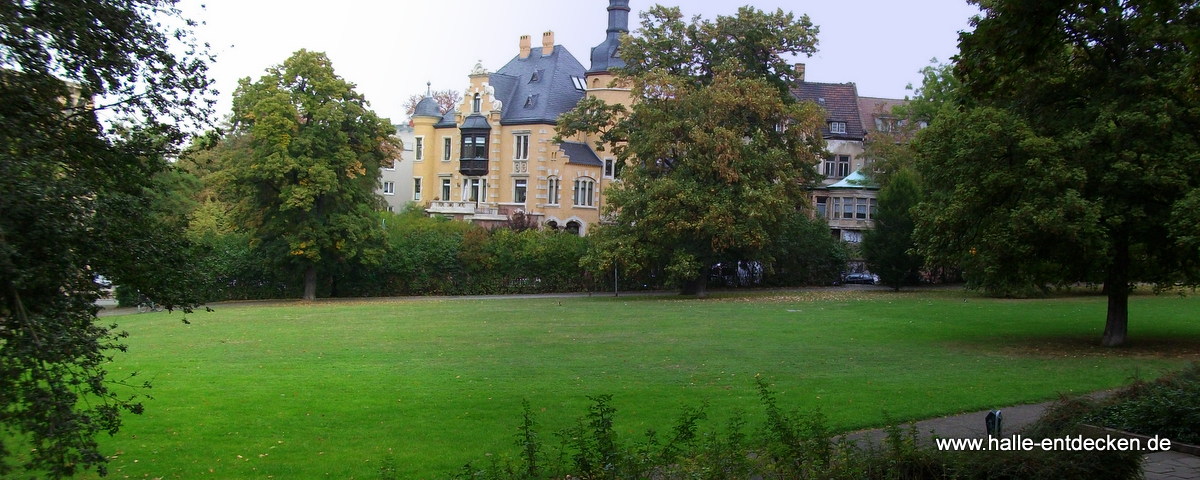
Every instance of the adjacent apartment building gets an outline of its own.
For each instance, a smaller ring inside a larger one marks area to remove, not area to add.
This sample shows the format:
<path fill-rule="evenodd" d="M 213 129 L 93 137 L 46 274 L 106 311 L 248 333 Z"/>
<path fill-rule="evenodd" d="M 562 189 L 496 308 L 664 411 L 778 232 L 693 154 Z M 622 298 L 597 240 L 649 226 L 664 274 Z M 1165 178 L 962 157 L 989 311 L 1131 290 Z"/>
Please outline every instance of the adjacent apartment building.
<path fill-rule="evenodd" d="M 893 107 L 902 104 L 905 100 L 859 96 L 855 83 L 829 83 L 809 82 L 805 80 L 805 65 L 797 64 L 798 82 L 791 92 L 798 100 L 818 103 L 826 113 L 826 122 L 822 133 L 826 143 L 827 154 L 817 169 L 822 178 L 819 186 L 813 189 L 812 198 L 815 215 L 826 219 L 834 236 L 849 243 L 861 243 L 863 233 L 873 227 L 873 218 L 877 210 L 877 194 L 879 187 L 871 183 L 865 174 L 871 163 L 864 155 L 866 144 L 874 133 L 892 131 L 899 121 L 891 113 Z"/>
<path fill-rule="evenodd" d="M 385 165 L 381 168 L 380 185 L 376 192 L 384 201 L 385 209 L 390 212 L 402 212 L 409 204 L 422 202 L 422 190 L 419 184 L 414 185 L 413 176 L 413 159 L 414 155 L 413 142 L 413 128 L 409 125 L 396 125 L 396 137 L 402 142 L 402 147 L 399 152 L 399 157 L 394 159 L 391 165 Z"/>

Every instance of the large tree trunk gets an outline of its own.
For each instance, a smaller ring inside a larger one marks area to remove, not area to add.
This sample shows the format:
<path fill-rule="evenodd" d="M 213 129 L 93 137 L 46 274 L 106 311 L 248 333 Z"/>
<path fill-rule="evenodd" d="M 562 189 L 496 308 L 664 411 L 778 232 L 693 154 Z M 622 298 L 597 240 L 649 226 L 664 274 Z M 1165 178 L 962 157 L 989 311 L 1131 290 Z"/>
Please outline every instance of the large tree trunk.
<path fill-rule="evenodd" d="M 1104 288 L 1108 298 L 1106 324 L 1102 339 L 1102 345 L 1109 347 L 1125 346 L 1127 340 L 1128 320 L 1128 299 L 1131 288 L 1129 279 L 1130 255 L 1128 244 L 1124 238 L 1118 238 L 1114 246 L 1114 257 L 1106 277 Z"/>
<path fill-rule="evenodd" d="M 1128 318 L 1128 286 L 1123 293 L 1115 293 L 1119 288 L 1111 288 L 1108 295 L 1108 307 L 1106 325 L 1103 335 L 1102 344 L 1107 347 L 1112 347 L 1123 346 L 1127 340 Z"/>
<path fill-rule="evenodd" d="M 309 265 L 311 266 L 306 267 L 304 274 L 304 288 L 303 299 L 307 301 L 315 300 L 317 281 L 315 266 Z"/>

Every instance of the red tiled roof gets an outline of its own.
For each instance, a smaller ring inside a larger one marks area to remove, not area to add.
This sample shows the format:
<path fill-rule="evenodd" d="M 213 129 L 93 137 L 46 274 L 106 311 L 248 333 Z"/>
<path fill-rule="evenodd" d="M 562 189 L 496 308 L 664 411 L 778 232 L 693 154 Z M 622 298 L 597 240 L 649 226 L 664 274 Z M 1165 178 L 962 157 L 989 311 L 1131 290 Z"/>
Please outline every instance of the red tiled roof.
<path fill-rule="evenodd" d="M 875 118 L 879 116 L 890 116 L 893 109 L 896 106 L 907 104 L 908 100 L 871 97 L 859 97 L 858 102 L 859 110 L 861 117 L 861 121 L 865 129 L 869 132 L 877 131 L 875 122 Z"/>
<path fill-rule="evenodd" d="M 791 89 L 792 94 L 800 101 L 812 101 L 824 108 L 827 114 L 826 121 L 826 126 L 823 130 L 823 135 L 827 138 L 855 140 L 863 140 L 866 133 L 859 110 L 858 98 L 856 85 L 852 83 L 838 84 L 811 82 L 800 82 L 797 86 Z M 828 122 L 846 122 L 846 134 L 833 134 L 829 131 Z"/>

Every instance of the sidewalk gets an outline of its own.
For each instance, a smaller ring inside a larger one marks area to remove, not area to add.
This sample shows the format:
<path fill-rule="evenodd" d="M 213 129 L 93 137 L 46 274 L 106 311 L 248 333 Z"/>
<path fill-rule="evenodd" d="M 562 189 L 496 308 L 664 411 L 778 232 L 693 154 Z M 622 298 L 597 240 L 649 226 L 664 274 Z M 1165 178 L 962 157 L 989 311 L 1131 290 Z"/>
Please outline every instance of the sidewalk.
<path fill-rule="evenodd" d="M 1146 480 L 1200 480 L 1200 458 L 1173 451 L 1165 451 L 1146 454 L 1143 464 L 1143 470 Z M 989 410 L 975 412 L 920 421 L 915 423 L 918 433 L 924 437 L 933 432 L 944 438 L 983 438 L 987 436 L 984 420 Z M 1007 435 L 1018 432 L 1037 420 L 1053 402 L 1013 406 L 1000 409 L 1003 417 L 1003 433 Z M 882 429 L 877 429 L 848 433 L 844 438 L 861 443 L 883 444 L 886 434 Z M 1091 396 L 1101 398 L 1110 392 L 1095 392 Z M 904 424 L 903 429 L 907 430 L 908 426 Z"/>

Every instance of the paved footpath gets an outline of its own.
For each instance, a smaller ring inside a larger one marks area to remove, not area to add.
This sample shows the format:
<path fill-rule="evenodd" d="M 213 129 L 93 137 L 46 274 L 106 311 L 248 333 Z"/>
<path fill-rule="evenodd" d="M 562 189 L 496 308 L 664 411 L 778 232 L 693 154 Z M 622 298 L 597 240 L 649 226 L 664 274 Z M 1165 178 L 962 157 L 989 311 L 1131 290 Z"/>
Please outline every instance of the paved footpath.
<path fill-rule="evenodd" d="M 1143 463 L 1143 470 L 1146 480 L 1200 480 L 1200 457 L 1172 451 L 1148 453 Z M 943 438 L 983 438 L 987 436 L 984 420 L 989 411 L 976 412 L 915 422 L 918 433 L 926 435 L 932 432 Z M 1001 408 L 1004 432 L 1015 433 L 1036 421 L 1053 402 L 1045 402 L 1036 404 L 1014 406 Z M 882 444 L 886 436 L 884 430 L 865 430 L 845 435 L 847 439 L 862 443 Z M 1106 395 L 1110 392 L 1099 392 L 1091 395 L 1098 398 Z M 907 430 L 906 424 L 902 429 Z"/>

